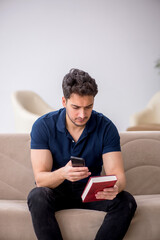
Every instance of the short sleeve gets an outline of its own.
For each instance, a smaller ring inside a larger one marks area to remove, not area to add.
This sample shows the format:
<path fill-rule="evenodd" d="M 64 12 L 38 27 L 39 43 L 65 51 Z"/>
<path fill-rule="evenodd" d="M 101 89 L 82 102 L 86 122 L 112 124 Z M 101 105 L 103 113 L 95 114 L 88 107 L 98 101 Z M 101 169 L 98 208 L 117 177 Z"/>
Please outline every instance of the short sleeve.
<path fill-rule="evenodd" d="M 48 138 L 49 140 L 48 134 L 47 127 L 45 122 L 43 118 L 39 118 L 33 125 L 32 127 L 31 136 L 31 149 L 49 149 Z"/>
<path fill-rule="evenodd" d="M 116 151 L 121 151 L 120 142 L 120 137 L 117 129 L 115 125 L 111 122 L 110 123 L 107 127 L 106 127 L 104 135 L 103 144 L 103 148 L 102 152 L 103 154 L 106 153 Z"/>

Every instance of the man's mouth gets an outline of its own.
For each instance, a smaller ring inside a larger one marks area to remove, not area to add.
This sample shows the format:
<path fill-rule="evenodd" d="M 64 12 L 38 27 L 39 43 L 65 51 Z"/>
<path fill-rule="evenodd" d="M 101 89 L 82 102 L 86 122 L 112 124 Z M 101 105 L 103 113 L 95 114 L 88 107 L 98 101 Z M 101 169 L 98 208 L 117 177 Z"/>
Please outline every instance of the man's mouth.
<path fill-rule="evenodd" d="M 83 118 L 77 118 L 76 121 L 83 122 L 87 120 L 87 117 Z"/>

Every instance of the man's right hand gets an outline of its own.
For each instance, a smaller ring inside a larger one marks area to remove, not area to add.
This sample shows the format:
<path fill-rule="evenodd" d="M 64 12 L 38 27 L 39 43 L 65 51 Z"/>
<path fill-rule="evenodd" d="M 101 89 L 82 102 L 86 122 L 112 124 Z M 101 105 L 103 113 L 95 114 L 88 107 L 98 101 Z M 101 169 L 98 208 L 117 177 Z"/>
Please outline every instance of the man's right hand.
<path fill-rule="evenodd" d="M 72 182 L 73 182 L 86 178 L 91 175 L 91 171 L 90 173 L 88 167 L 72 167 L 72 164 L 70 160 L 63 168 L 63 174 L 64 178 Z"/>

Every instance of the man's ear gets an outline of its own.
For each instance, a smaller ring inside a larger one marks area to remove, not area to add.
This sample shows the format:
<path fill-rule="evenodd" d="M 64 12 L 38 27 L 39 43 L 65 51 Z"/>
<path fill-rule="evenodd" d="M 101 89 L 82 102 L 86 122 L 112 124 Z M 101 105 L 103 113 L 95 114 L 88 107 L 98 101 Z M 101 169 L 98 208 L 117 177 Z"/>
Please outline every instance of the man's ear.
<path fill-rule="evenodd" d="M 64 96 L 62 98 L 62 103 L 63 107 L 66 107 L 66 100 Z"/>

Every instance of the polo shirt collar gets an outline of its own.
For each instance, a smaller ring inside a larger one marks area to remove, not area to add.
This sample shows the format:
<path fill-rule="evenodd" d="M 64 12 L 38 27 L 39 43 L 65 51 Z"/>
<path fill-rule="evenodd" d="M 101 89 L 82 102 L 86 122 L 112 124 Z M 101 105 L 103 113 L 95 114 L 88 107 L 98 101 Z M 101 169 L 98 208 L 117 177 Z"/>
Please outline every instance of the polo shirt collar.
<path fill-rule="evenodd" d="M 59 131 L 64 133 L 65 131 L 66 133 L 66 109 L 64 108 L 62 109 L 60 109 L 60 113 L 57 121 L 57 128 Z M 92 111 L 91 117 L 90 118 L 87 123 L 85 128 L 85 132 L 89 132 L 88 133 L 93 131 L 95 129 L 96 125 L 96 116 L 95 111 Z"/>
<path fill-rule="evenodd" d="M 57 129 L 61 132 L 66 132 L 66 110 L 67 109 L 63 108 L 59 110 L 60 112 L 60 113 L 57 120 Z"/>
<path fill-rule="evenodd" d="M 94 132 L 93 131 L 96 127 L 97 123 L 95 122 L 97 122 L 96 117 L 96 115 L 94 111 L 93 110 L 91 116 L 86 125 L 86 127 L 85 127 L 88 133 L 90 132 Z"/>

